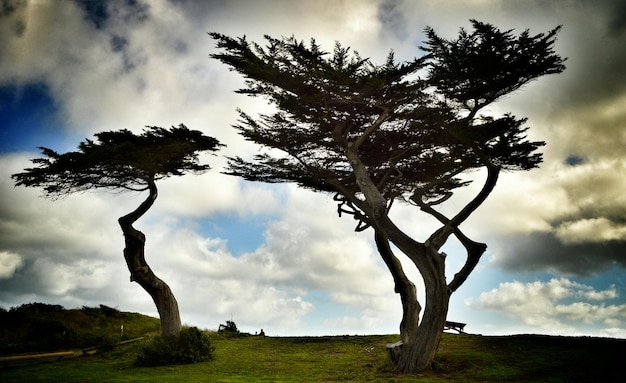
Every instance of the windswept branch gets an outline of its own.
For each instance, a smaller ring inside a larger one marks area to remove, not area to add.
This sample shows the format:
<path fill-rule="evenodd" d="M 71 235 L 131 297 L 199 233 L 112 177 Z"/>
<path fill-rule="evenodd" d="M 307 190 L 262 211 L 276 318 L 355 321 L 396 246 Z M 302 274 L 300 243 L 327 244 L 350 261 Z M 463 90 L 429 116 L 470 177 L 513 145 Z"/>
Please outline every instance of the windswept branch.
<path fill-rule="evenodd" d="M 364 132 L 360 134 L 356 141 L 353 144 L 352 148 L 356 150 L 377 130 L 380 128 L 380 127 L 386 120 L 390 115 L 390 110 L 386 108 L 370 126 Z"/>
<path fill-rule="evenodd" d="M 499 168 L 493 165 L 487 165 L 487 177 L 482 189 L 456 216 L 452 218 L 450 224 L 456 227 L 466 220 L 487 198 L 493 190 L 497 182 L 499 176 L 500 170 Z"/>
<path fill-rule="evenodd" d="M 149 193 L 148 197 L 142 202 L 139 207 L 130 213 L 119 218 L 118 221 L 122 227 L 126 226 L 131 225 L 147 212 L 151 207 L 154 203 L 157 197 L 158 197 L 158 193 L 155 181 L 152 179 L 148 179 L 147 181 Z"/>

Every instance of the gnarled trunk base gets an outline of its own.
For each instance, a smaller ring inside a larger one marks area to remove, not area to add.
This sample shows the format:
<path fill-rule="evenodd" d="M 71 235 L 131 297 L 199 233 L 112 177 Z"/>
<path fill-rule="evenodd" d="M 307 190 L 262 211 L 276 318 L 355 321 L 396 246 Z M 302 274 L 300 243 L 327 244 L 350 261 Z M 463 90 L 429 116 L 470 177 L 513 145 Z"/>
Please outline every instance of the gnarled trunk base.
<path fill-rule="evenodd" d="M 445 283 L 443 285 L 427 290 L 426 304 L 423 317 L 418 327 L 416 335 L 412 337 L 394 350 L 390 350 L 390 355 L 396 367 L 397 372 L 405 374 L 422 372 L 431 368 L 440 342 L 446 319 L 448 308 L 450 294 L 448 293 Z"/>

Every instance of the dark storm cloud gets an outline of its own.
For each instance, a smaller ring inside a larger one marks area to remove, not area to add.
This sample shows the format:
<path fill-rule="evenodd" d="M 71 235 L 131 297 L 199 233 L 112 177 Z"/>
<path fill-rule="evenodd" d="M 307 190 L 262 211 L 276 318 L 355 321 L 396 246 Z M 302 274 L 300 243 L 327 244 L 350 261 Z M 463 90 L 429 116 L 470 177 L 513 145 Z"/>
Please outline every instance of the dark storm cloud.
<path fill-rule="evenodd" d="M 83 10 L 85 19 L 92 24 L 98 29 L 104 29 L 111 18 L 119 18 L 123 16 L 122 20 L 127 23 L 134 23 L 144 21 L 149 18 L 150 10 L 149 1 L 133 0 L 118 0 L 96 1 L 81 1 L 79 0 L 75 3 Z"/>
<path fill-rule="evenodd" d="M 605 242 L 591 243 L 565 244 L 552 233 L 536 232 L 524 236 L 518 235 L 500 238 L 497 244 L 492 244 L 497 255 L 493 263 L 507 271 L 516 272 L 541 272 L 548 271 L 556 273 L 582 277 L 586 277 L 603 272 L 616 265 L 626 268 L 626 241 L 618 240 L 610 240 Z"/>
<path fill-rule="evenodd" d="M 85 19 L 92 23 L 95 27 L 99 29 L 103 28 L 110 15 L 109 10 L 108 12 L 107 2 L 101 1 L 77 1 L 78 6 L 80 6 L 84 11 L 85 15 Z"/>
<path fill-rule="evenodd" d="M 626 182 L 622 176 L 626 171 L 626 165 L 622 159 L 590 162 L 582 157 L 570 156 L 566 164 L 552 166 L 552 171 L 547 170 L 548 176 L 553 179 L 536 189 L 538 194 L 528 197 L 532 202 L 533 214 L 518 217 L 516 223 L 520 226 L 550 210 L 543 218 L 543 224 L 535 225 L 535 229 L 525 234 L 519 231 L 493 240 L 493 246 L 496 264 L 510 271 L 548 271 L 580 276 L 587 276 L 605 271 L 615 266 L 626 269 L 626 198 L 623 192 L 626 187 Z M 548 196 L 547 190 L 561 190 Z"/>
<path fill-rule="evenodd" d="M 486 16 L 473 14 L 467 17 L 475 17 L 494 24 L 503 29 L 513 28 L 516 34 L 528 28 L 532 34 L 545 32 L 560 25 L 562 28 L 558 34 L 555 46 L 557 53 L 567 58 L 565 73 L 539 81 L 552 86 L 545 86 L 535 105 L 530 106 L 535 110 L 548 112 L 554 117 L 565 117 L 577 114 L 583 111 L 589 113 L 594 106 L 601 105 L 626 94 L 626 50 L 626 34 L 624 30 L 626 26 L 626 2 L 619 0 L 593 1 L 583 0 L 557 0 L 551 1 L 530 0 L 526 1 L 492 1 L 492 13 Z"/>
<path fill-rule="evenodd" d="M 537 186 L 533 189 L 535 194 L 523 197 L 535 201 L 531 203 L 519 201 L 535 210 L 534 216 L 541 216 L 546 227 L 524 234 L 519 232 L 493 240 L 495 264 L 509 271 L 548 271 L 580 276 L 596 274 L 613 267 L 626 268 L 626 198 L 624 192 L 626 185 L 623 175 L 626 171 L 626 70 L 626 22 L 624 18 L 626 3 L 622 1 L 594 1 L 565 0 L 546 2 L 535 2 L 533 11 L 543 23 L 563 24 L 555 45 L 557 51 L 567 58 L 565 73 L 541 81 L 531 97 L 526 96 L 518 110 L 531 116 L 530 122 L 543 134 L 546 141 L 546 160 L 541 170 L 535 170 Z M 524 7 L 531 2 L 501 2 L 504 13 L 510 15 L 530 16 Z M 526 225 L 525 215 L 517 219 L 520 226 Z"/>
<path fill-rule="evenodd" d="M 398 5 L 401 3 L 397 0 L 385 0 L 378 6 L 378 17 L 382 24 L 384 30 L 389 30 L 398 40 L 405 40 L 409 35 L 406 20 L 402 12 L 402 8 Z"/>
<path fill-rule="evenodd" d="M 568 55 L 568 86 L 564 92 L 576 106 L 582 103 L 597 102 L 615 97 L 626 92 L 626 50 L 624 46 L 626 42 L 626 35 L 624 31 L 626 24 L 626 2 L 620 0 L 616 1 L 565 1 L 563 11 L 568 12 L 568 5 L 577 11 L 580 21 L 574 18 L 562 27 L 569 32 L 575 40 L 568 42 L 572 50 Z M 582 23 L 577 26 L 573 23 Z"/>
<path fill-rule="evenodd" d="M 26 24 L 24 19 L 19 14 L 27 7 L 27 1 L 23 0 L 0 0 L 0 56 L 2 53 L 2 45 L 4 45 L 4 41 L 3 34 L 7 37 L 14 35 L 18 38 L 22 36 L 26 30 Z"/>
<path fill-rule="evenodd" d="M 619 0 L 615 0 L 611 1 L 605 1 L 595 2 L 600 6 L 605 6 L 609 19 L 608 25 L 610 34 L 619 35 L 623 35 L 626 31 L 626 2 Z"/>

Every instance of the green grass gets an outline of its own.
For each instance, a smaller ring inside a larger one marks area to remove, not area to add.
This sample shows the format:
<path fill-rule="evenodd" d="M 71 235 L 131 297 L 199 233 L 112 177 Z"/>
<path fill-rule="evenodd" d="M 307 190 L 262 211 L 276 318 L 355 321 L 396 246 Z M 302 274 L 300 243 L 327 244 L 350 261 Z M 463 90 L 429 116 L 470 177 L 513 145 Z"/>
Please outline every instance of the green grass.
<path fill-rule="evenodd" d="M 417 376 L 399 376 L 394 373 L 385 348 L 386 344 L 399 340 L 397 335 L 307 337 L 263 337 L 209 333 L 214 350 L 214 360 L 202 363 L 162 367 L 135 367 L 135 361 L 144 341 L 116 347 L 111 351 L 57 361 L 0 368 L 0 382 L 232 382 L 518 382 L 530 383 L 589 382 L 626 382 L 626 370 L 622 366 L 626 348 L 626 340 L 522 335 L 503 337 L 444 334 L 436 358 L 433 370 Z M 40 304 L 28 304 L 8 311 L 0 309 L 0 356 L 28 351 L 58 351 L 87 346 L 96 346 L 103 340 L 120 340 L 158 333 L 159 320 L 139 314 L 125 313 L 106 307 L 66 310 L 59 306 Z M 124 324 L 124 335 L 120 334 L 120 325 Z M 63 347 L 51 349 L 54 345 Z"/>
<path fill-rule="evenodd" d="M 626 341 L 590 338 L 569 338 L 530 336 L 494 337 L 444 334 L 436 360 L 436 370 L 419 376 L 399 376 L 393 373 L 386 354 L 385 344 L 396 340 L 397 336 L 282 337 L 225 336 L 211 333 L 212 343 L 215 348 L 215 360 L 196 364 L 149 368 L 135 367 L 133 363 L 141 345 L 137 343 L 119 347 L 110 352 L 47 363 L 10 367 L 0 370 L 0 381 L 5 382 L 245 382 L 619 382 L 626 381 L 626 374 L 621 365 L 626 349 Z"/>

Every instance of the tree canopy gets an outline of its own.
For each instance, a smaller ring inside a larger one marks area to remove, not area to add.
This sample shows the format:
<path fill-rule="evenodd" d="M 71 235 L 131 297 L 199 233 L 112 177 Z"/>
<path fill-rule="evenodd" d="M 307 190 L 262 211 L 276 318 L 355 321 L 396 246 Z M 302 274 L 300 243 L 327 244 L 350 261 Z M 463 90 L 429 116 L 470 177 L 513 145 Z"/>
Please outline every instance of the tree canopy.
<path fill-rule="evenodd" d="M 204 135 L 201 131 L 191 130 L 182 125 L 168 129 L 154 126 L 148 127 L 138 136 L 127 129 L 95 133 L 96 141 L 87 139 L 79 144 L 78 150 L 61 154 L 45 147 L 39 147 L 45 157 L 31 160 L 39 167 L 27 168 L 25 172 L 12 175 L 16 182 L 16 186 L 42 187 L 48 197 L 57 197 L 93 189 L 123 189 L 141 191 L 148 189 L 148 181 L 154 181 L 171 176 L 178 176 L 188 173 L 201 173 L 210 169 L 210 165 L 198 163 L 198 153 L 205 151 L 216 151 L 222 146 L 217 139 Z"/>
<path fill-rule="evenodd" d="M 266 36 L 267 46 L 212 33 L 218 46 L 226 52 L 212 55 L 246 77 L 246 87 L 237 92 L 254 96 L 265 96 L 278 107 L 276 113 L 255 118 L 240 111 L 241 118 L 236 127 L 245 138 L 269 148 L 278 149 L 286 155 L 258 154 L 253 161 L 232 157 L 227 172 L 251 180 L 270 182 L 295 182 L 306 188 L 355 196 L 362 192 L 357 184 L 357 173 L 346 154 L 346 149 L 355 150 L 369 178 L 386 200 L 409 200 L 418 196 L 433 199 L 445 197 L 454 188 L 467 184 L 456 177 L 465 171 L 490 165 L 506 170 L 523 170 L 535 167 L 541 162 L 541 155 L 535 150 L 544 143 L 527 141 L 523 125 L 526 121 L 507 114 L 496 118 L 477 115 L 480 109 L 538 77 L 563 70 L 563 60 L 551 50 L 558 27 L 546 34 L 532 36 L 526 31 L 516 38 L 510 31 L 502 32 L 490 25 L 473 20 L 473 33 L 462 30 L 457 40 L 442 40 L 431 28 L 427 29 L 426 55 L 404 63 L 396 63 L 392 51 L 383 65 L 376 65 L 337 43 L 332 54 L 324 52 L 314 39 L 308 46 L 294 37 L 278 39 Z"/>

